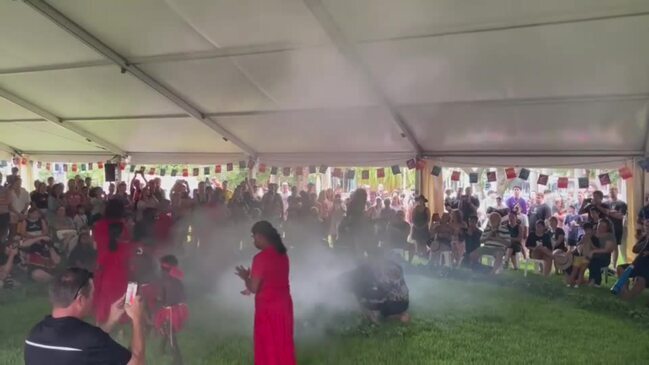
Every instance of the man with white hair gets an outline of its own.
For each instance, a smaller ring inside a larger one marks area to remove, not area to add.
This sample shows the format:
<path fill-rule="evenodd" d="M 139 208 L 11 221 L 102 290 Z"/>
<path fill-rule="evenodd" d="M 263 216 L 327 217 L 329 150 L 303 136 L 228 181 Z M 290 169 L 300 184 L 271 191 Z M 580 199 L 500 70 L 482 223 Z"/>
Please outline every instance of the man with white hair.
<path fill-rule="evenodd" d="M 509 230 L 506 226 L 501 224 L 502 217 L 499 213 L 494 212 L 489 215 L 489 222 L 482 234 L 480 241 L 483 245 L 475 250 L 470 255 L 470 259 L 474 265 L 479 263 L 482 256 L 490 256 L 494 257 L 494 265 L 492 270 L 492 274 L 498 274 L 503 264 L 503 260 L 506 250 L 511 244 L 511 238 Z"/>

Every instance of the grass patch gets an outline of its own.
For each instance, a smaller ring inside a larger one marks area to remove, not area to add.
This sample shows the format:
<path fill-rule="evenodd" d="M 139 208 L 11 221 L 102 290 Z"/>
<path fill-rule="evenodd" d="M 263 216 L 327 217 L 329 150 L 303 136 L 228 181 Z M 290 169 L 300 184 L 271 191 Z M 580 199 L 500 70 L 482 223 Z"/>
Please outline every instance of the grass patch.
<path fill-rule="evenodd" d="M 308 316 L 297 321 L 296 337 L 299 363 L 303 365 L 316 364 L 493 364 L 620 363 L 641 364 L 649 357 L 649 309 L 645 306 L 646 296 L 633 303 L 623 303 L 603 289 L 579 288 L 564 288 L 557 278 L 545 279 L 533 274 L 526 279 L 519 273 L 506 273 L 498 278 L 486 279 L 461 270 L 444 279 L 414 275 L 407 277 L 411 292 L 413 322 L 406 326 L 391 322 L 379 327 L 364 322 L 357 313 L 331 313 L 323 309 L 314 310 Z M 220 305 L 218 299 L 204 296 L 190 303 L 192 314 L 188 328 L 181 334 L 180 341 L 186 364 L 252 364 L 251 313 L 234 312 Z M 30 287 L 11 292 L 0 290 L 0 364 L 22 364 L 22 345 L 28 329 L 49 310 L 42 288 Z M 157 341 L 151 340 L 148 349 L 149 364 L 169 364 L 171 359 L 159 355 Z"/>

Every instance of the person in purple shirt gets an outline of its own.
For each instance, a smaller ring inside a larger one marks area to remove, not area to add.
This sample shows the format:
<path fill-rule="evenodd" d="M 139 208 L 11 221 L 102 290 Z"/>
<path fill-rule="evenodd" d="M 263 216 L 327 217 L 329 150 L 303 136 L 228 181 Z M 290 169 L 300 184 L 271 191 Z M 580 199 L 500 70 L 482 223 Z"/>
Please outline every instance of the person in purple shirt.
<path fill-rule="evenodd" d="M 506 204 L 511 212 L 517 204 L 520 208 L 519 212 L 523 214 L 527 214 L 528 210 L 528 205 L 525 199 L 521 197 L 521 186 L 513 186 L 513 196 L 507 199 Z"/>

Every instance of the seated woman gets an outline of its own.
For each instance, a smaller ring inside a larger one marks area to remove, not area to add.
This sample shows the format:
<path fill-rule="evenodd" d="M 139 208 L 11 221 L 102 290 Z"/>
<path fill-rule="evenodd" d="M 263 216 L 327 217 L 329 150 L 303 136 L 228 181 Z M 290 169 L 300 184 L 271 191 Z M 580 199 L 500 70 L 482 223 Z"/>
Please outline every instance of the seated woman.
<path fill-rule="evenodd" d="M 473 267 L 480 267 L 479 263 L 482 256 L 490 256 L 494 257 L 494 265 L 491 271 L 491 274 L 495 274 L 499 273 L 502 267 L 503 259 L 507 248 L 509 248 L 511 243 L 510 233 L 505 226 L 501 224 L 501 215 L 496 212 L 492 212 L 489 216 L 489 220 L 487 225 L 481 236 L 480 241 L 483 245 L 473 251 L 470 255 L 470 260 Z"/>
<path fill-rule="evenodd" d="M 523 235 L 524 231 L 520 220 L 518 219 L 517 210 L 513 210 L 508 213 L 508 220 L 505 224 L 510 234 L 511 242 L 511 246 L 507 249 L 506 254 L 506 259 L 505 263 L 511 261 L 514 270 L 518 270 L 517 252 L 518 253 L 522 252 L 522 245 Z"/>
<path fill-rule="evenodd" d="M 630 285 L 631 280 L 628 281 L 622 288 L 620 295 L 623 300 L 630 300 L 640 295 L 649 283 L 649 218 L 645 218 L 643 222 L 643 226 L 636 243 L 633 248 L 633 252 L 637 255 L 632 264 L 633 268 L 630 276 L 633 280 L 633 286 Z M 619 265 L 617 269 L 619 277 L 630 265 L 626 264 L 624 265 Z"/>
<path fill-rule="evenodd" d="M 49 237 L 36 237 L 32 238 L 26 238 L 19 243 L 20 250 L 23 254 L 25 259 L 23 260 L 26 265 L 29 276 L 32 280 L 42 283 L 46 283 L 52 280 L 55 275 L 57 267 L 61 263 L 61 258 L 54 247 L 52 242 Z"/>
<path fill-rule="evenodd" d="M 439 219 L 437 219 L 436 212 L 431 220 L 430 234 L 429 235 L 430 239 L 429 248 L 430 248 L 429 261 L 432 264 L 437 264 L 441 261 L 439 257 L 442 251 L 451 251 L 454 230 L 451 224 L 451 217 L 449 213 L 443 213 Z"/>
<path fill-rule="evenodd" d="M 599 240 L 594 234 L 593 225 L 588 222 L 583 225 L 584 234 L 578 242 L 576 249 L 572 251 L 573 261 L 572 265 L 569 269 L 565 270 L 566 274 L 566 286 L 570 287 L 571 286 L 576 288 L 585 282 L 584 276 L 585 272 L 589 265 L 589 259 L 594 248 L 599 246 Z"/>
<path fill-rule="evenodd" d="M 28 210 L 27 218 L 18 224 L 17 232 L 21 237 L 26 238 L 43 237 L 47 237 L 49 233 L 47 224 L 41 213 L 39 209 L 33 207 Z"/>
<path fill-rule="evenodd" d="M 530 252 L 530 258 L 544 261 L 543 269 L 543 275 L 547 276 L 551 273 L 553 259 L 552 250 L 552 241 L 550 232 L 547 231 L 545 224 L 543 220 L 538 220 L 535 224 L 535 229 L 531 231 L 526 240 L 526 246 Z"/>
<path fill-rule="evenodd" d="M 591 252 L 590 262 L 588 266 L 589 272 L 590 286 L 600 287 L 602 278 L 601 273 L 602 269 L 606 268 L 610 265 L 612 252 L 617 248 L 617 242 L 613 230 L 612 222 L 608 219 L 600 219 L 600 220 L 597 226 L 596 234 L 598 245 Z"/>
<path fill-rule="evenodd" d="M 55 240 L 58 247 L 63 251 L 68 253 L 72 251 L 78 242 L 78 232 L 72 219 L 67 214 L 66 207 L 62 206 L 57 209 L 55 216 L 51 218 L 50 227 L 52 231 L 52 235 Z"/>
<path fill-rule="evenodd" d="M 372 252 L 369 260 L 361 265 L 347 276 L 352 291 L 370 320 L 376 323 L 382 318 L 388 319 L 393 318 L 405 323 L 409 321 L 410 317 L 407 311 L 409 306 L 409 291 L 405 281 L 403 271 L 400 265 L 393 261 L 380 256 L 379 252 Z"/>
<path fill-rule="evenodd" d="M 95 244 L 88 229 L 85 229 L 80 232 L 78 243 L 74 249 L 71 252 L 68 259 L 68 266 L 83 268 L 91 272 L 95 272 L 96 266 L 97 252 L 94 246 Z"/>

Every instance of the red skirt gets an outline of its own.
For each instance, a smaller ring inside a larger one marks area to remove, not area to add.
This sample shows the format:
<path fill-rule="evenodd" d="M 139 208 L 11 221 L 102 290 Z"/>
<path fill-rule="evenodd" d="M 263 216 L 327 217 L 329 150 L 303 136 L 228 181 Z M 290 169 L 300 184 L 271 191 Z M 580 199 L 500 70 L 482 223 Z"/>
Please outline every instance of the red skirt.
<path fill-rule="evenodd" d="M 157 331 L 163 334 L 170 328 L 173 333 L 180 332 L 184 326 L 185 323 L 189 317 L 189 311 L 187 305 L 184 303 L 180 303 L 172 306 L 159 308 L 154 317 L 154 325 Z"/>
<path fill-rule="evenodd" d="M 293 335 L 294 329 L 293 309 L 291 297 L 271 303 L 266 303 L 262 301 L 257 301 L 255 309 L 254 332 L 254 359 L 255 365 L 295 365 L 296 361 Z"/>

